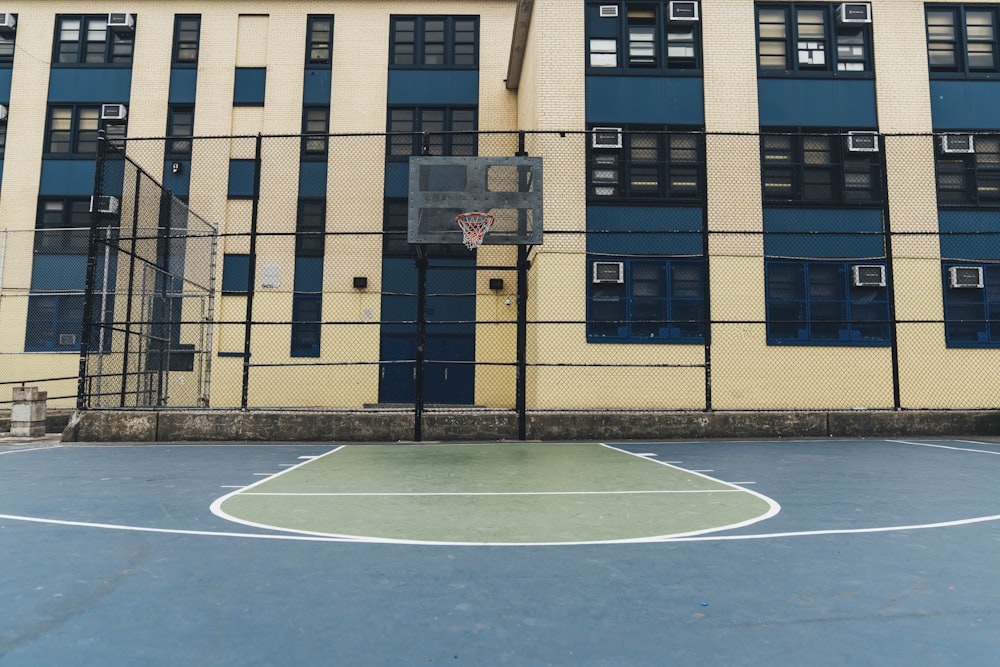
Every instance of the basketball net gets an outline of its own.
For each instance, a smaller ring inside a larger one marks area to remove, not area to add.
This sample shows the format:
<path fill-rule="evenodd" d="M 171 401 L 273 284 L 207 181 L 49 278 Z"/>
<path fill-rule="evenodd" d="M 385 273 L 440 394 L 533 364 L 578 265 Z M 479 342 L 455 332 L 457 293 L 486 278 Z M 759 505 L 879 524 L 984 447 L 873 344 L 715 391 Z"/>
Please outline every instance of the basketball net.
<path fill-rule="evenodd" d="M 494 217 L 491 213 L 477 212 L 466 212 L 456 216 L 456 221 L 463 233 L 463 244 L 471 251 L 479 247 L 482 243 L 486 234 L 490 229 L 494 223 Z"/>

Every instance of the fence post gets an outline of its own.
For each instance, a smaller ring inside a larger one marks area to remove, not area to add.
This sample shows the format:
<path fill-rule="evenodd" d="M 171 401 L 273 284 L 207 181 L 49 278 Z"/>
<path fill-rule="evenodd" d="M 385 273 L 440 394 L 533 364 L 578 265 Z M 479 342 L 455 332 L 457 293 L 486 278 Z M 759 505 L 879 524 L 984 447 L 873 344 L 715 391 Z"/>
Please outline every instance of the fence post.
<path fill-rule="evenodd" d="M 422 421 L 425 398 L 424 394 L 426 347 L 426 319 L 428 259 L 424 256 L 422 247 L 418 243 L 416 247 L 418 254 L 417 260 L 418 278 L 417 291 L 416 342 L 414 387 L 415 391 L 414 420 L 414 441 L 422 441 Z"/>
<path fill-rule="evenodd" d="M 881 144 L 887 148 L 881 153 L 882 160 L 880 169 L 883 220 L 884 248 L 886 259 L 886 286 L 891 330 L 890 334 L 891 348 L 891 364 L 893 395 L 893 407 L 896 411 L 901 409 L 901 395 L 900 388 L 898 330 L 895 300 L 892 240 L 888 186 L 886 153 L 888 147 L 883 134 Z"/>
<path fill-rule="evenodd" d="M 253 305 L 256 271 L 256 253 L 262 158 L 262 136 L 259 132 L 256 137 L 255 150 L 250 240 L 248 266 L 244 348 L 243 355 L 243 367 L 241 409 L 246 410 L 248 406 L 248 401 Z"/>
<path fill-rule="evenodd" d="M 86 387 L 87 363 L 93 320 L 93 296 L 95 277 L 98 225 L 100 217 L 98 202 L 103 190 L 103 174 L 106 157 L 107 141 L 104 131 L 99 129 L 97 139 L 97 152 L 92 196 L 90 210 L 90 223 L 86 272 L 85 281 L 83 317 L 79 362 L 77 396 L 77 409 L 84 409 L 86 405 Z"/>
<path fill-rule="evenodd" d="M 527 329 L 528 270 L 530 266 L 528 256 L 530 247 L 522 243 L 517 245 L 517 254 L 516 273 L 517 277 L 516 340 L 516 375 L 515 406 L 518 422 L 518 439 L 522 441 L 527 439 L 526 407 Z M 518 134 L 518 150 L 515 156 L 527 156 L 525 141 L 525 133 L 522 129 Z M 518 211 L 519 232 L 524 232 L 527 223 L 524 211 Z M 526 187 L 526 175 L 522 170 L 519 174 L 518 190 L 523 192 Z"/>

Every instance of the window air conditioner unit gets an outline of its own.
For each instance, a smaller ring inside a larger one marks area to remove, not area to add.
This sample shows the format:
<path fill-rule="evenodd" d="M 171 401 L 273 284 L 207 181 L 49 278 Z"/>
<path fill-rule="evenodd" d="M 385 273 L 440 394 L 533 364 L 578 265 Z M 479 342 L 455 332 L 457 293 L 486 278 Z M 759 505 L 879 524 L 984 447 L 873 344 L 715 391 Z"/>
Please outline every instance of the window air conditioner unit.
<path fill-rule="evenodd" d="M 837 18 L 839 23 L 844 24 L 871 23 L 871 3 L 866 2 L 862 3 L 843 3 L 837 6 Z"/>
<path fill-rule="evenodd" d="M 77 342 L 75 334 L 70 334 L 60 333 L 58 336 L 58 346 L 74 346 Z"/>
<path fill-rule="evenodd" d="M 0 33 L 7 35 L 13 34 L 16 24 L 16 18 L 11 13 L 0 13 Z"/>
<path fill-rule="evenodd" d="M 851 131 L 847 133 L 848 147 L 848 151 L 853 152 L 879 152 L 879 138 L 878 134 L 874 132 L 858 131 Z"/>
<path fill-rule="evenodd" d="M 111 30 L 121 33 L 131 33 L 134 29 L 134 20 L 131 14 L 127 13 L 109 13 L 107 19 L 107 27 Z"/>
<path fill-rule="evenodd" d="M 624 283 L 624 262 L 599 262 L 593 263 L 593 272 L 592 283 Z"/>
<path fill-rule="evenodd" d="M 622 148 L 622 128 L 614 127 L 595 127 L 591 129 L 592 135 L 592 148 Z"/>
<path fill-rule="evenodd" d="M 882 265 L 852 265 L 853 285 L 857 287 L 886 287 L 886 268 Z"/>
<path fill-rule="evenodd" d="M 616 5 L 601 5 L 599 8 L 599 16 L 603 18 L 611 18 L 619 16 L 619 7 Z"/>
<path fill-rule="evenodd" d="M 699 21 L 699 9 L 698 2 L 694 1 L 688 1 L 674 0 L 669 3 L 669 21 L 686 21 L 690 22 Z"/>
<path fill-rule="evenodd" d="M 127 107 L 122 104 L 102 104 L 101 109 L 101 116 L 102 120 L 125 120 L 127 116 Z"/>
<path fill-rule="evenodd" d="M 5 121 L 8 116 L 8 109 L 6 105 L 0 104 L 0 121 Z"/>
<path fill-rule="evenodd" d="M 90 212 L 96 211 L 103 214 L 113 214 L 118 212 L 119 208 L 119 198 L 112 196 L 91 196 Z"/>
<path fill-rule="evenodd" d="M 984 288 L 982 267 L 976 266 L 953 266 L 948 268 L 949 284 L 951 288 Z"/>
<path fill-rule="evenodd" d="M 970 154 L 975 152 L 974 147 L 974 137 L 970 134 L 945 134 L 940 137 L 941 141 L 941 149 L 943 153 L 963 153 Z"/>

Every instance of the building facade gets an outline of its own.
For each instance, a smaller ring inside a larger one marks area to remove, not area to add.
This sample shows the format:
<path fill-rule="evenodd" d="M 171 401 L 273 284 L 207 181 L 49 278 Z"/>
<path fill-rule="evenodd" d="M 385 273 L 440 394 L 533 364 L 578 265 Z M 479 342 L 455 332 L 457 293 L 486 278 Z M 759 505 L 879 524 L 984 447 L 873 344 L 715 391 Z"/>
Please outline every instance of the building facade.
<path fill-rule="evenodd" d="M 211 406 L 356 408 L 414 403 L 418 361 L 422 402 L 507 408 L 516 402 L 519 372 L 527 409 L 702 410 L 1000 408 L 1000 156 L 999 4 L 987 2 L 754 2 L 750 0 L 476 0 L 204 3 L 146 0 L 133 5 L 14 1 L 0 8 L 0 382 L 47 379 L 50 397 L 75 405 L 90 228 L 123 226 L 130 218 L 118 172 L 108 168 L 98 182 L 115 185 L 94 194 L 99 132 L 218 232 L 211 315 L 175 304 L 178 319 L 205 323 L 195 342 L 170 341 L 204 353 L 211 370 Z M 545 163 L 544 242 L 532 247 L 524 291 L 510 271 L 519 254 L 514 246 L 417 248 L 406 241 L 410 156 L 540 155 Z M 90 318 L 116 328 L 123 303 L 90 302 Z M 170 387 L 193 383 L 193 364 L 170 365 Z M 418 260 L 430 261 L 424 308 L 417 305 Z M 510 301 L 524 295 L 527 327 L 520 339 Z M 119 281 L 121 260 L 96 267 L 97 280 Z M 191 405 L 209 403 L 204 371 Z M 117 346 L 110 333 L 89 351 Z"/>

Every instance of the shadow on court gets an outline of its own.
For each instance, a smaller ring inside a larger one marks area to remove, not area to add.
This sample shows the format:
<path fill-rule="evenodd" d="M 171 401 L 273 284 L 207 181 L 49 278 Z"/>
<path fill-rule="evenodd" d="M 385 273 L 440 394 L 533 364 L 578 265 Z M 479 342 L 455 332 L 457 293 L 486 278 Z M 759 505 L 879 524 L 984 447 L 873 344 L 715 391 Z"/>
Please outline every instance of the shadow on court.
<path fill-rule="evenodd" d="M 474 546 L 378 543 L 298 534 L 234 523 L 210 512 L 213 502 L 313 460 L 335 461 L 334 445 L 289 445 L 0 447 L 0 601 L 0 665 L 594 665 L 988 665 L 1000 651 L 1000 580 L 995 571 L 1000 538 L 1000 446 L 990 442 L 908 441 L 622 443 L 615 447 L 772 498 L 782 510 L 764 521 L 716 532 L 652 542 L 542 546 Z"/>

